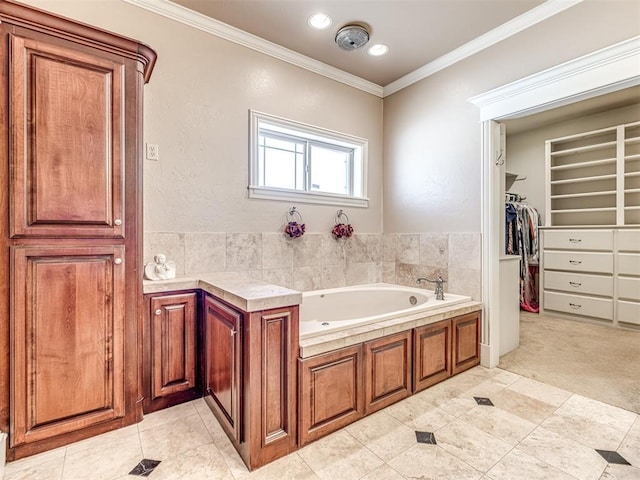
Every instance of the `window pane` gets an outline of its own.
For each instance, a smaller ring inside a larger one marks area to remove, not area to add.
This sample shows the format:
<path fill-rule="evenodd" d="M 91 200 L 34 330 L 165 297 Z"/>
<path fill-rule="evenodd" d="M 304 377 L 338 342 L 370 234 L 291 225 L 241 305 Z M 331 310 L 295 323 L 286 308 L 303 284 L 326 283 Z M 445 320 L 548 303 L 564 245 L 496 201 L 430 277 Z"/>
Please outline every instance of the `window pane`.
<path fill-rule="evenodd" d="M 296 188 L 296 169 L 295 154 L 280 150 L 265 148 L 264 159 L 264 185 L 272 187 L 294 189 Z"/>
<path fill-rule="evenodd" d="M 310 145 L 310 152 L 311 157 L 310 166 L 310 189 L 313 191 L 319 191 L 340 194 L 350 194 L 350 153 L 342 150 L 335 150 L 316 145 Z"/>

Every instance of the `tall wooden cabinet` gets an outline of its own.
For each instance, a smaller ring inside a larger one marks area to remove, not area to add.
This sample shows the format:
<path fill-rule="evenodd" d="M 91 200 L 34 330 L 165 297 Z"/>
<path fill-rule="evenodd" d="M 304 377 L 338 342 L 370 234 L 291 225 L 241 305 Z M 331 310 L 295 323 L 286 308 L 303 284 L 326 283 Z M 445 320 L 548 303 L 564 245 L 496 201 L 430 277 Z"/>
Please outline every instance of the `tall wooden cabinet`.
<path fill-rule="evenodd" d="M 149 77 L 156 55 L 151 49 L 134 41 L 6 0 L 0 3 L 0 112 L 0 357 L 0 430 L 9 432 L 10 460 L 135 422 L 142 415 L 139 403 L 139 359 L 141 279 L 141 112 L 143 84 Z"/>

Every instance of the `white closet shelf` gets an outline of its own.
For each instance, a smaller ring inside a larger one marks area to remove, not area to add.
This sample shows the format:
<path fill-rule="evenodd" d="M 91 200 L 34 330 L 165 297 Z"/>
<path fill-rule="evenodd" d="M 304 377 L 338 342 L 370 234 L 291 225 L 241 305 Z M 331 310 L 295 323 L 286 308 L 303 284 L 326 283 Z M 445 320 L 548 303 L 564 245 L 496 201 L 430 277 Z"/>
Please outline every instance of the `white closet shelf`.
<path fill-rule="evenodd" d="M 640 154 L 630 154 L 632 155 L 627 155 L 623 158 L 628 161 L 629 160 L 635 160 L 640 159 Z"/>
<path fill-rule="evenodd" d="M 625 178 L 636 177 L 640 176 L 640 172 L 628 172 L 624 174 L 624 176 Z"/>
<path fill-rule="evenodd" d="M 625 139 L 625 144 L 631 144 L 640 143 L 640 137 L 631 137 L 633 138 L 629 138 Z"/>
<path fill-rule="evenodd" d="M 609 141 L 611 142 L 606 142 L 584 146 L 550 152 L 550 155 L 553 157 L 569 155 L 580 153 L 593 151 L 608 148 L 612 148 L 616 147 L 617 143 L 616 141 Z"/>
<path fill-rule="evenodd" d="M 611 164 L 616 164 L 616 157 L 589 161 L 563 165 L 559 165 L 550 167 L 551 171 L 556 171 L 574 169 L 580 169 L 580 168 L 597 166 Z"/>
<path fill-rule="evenodd" d="M 602 191 L 590 192 L 578 193 L 566 194 L 550 195 L 552 200 L 558 199 L 581 198 L 599 196 L 612 195 L 616 195 L 617 191 L 613 190 L 608 191 Z M 637 191 L 640 191 L 638 188 Z"/>
<path fill-rule="evenodd" d="M 573 179 L 555 180 L 550 182 L 551 185 L 569 184 L 574 183 L 587 182 L 605 180 L 614 179 L 618 178 L 616 174 L 609 174 L 605 175 L 575 178 Z"/>
<path fill-rule="evenodd" d="M 624 191 L 625 195 L 627 193 L 640 193 L 640 188 L 632 188 L 630 189 L 625 189 Z"/>
<path fill-rule="evenodd" d="M 615 212 L 617 207 L 600 207 L 598 208 L 583 208 L 571 209 L 551 210 L 551 214 L 560 214 L 573 213 L 608 212 Z"/>
<path fill-rule="evenodd" d="M 625 206 L 624 209 L 625 211 L 640 210 L 640 205 L 635 205 L 637 206 Z"/>

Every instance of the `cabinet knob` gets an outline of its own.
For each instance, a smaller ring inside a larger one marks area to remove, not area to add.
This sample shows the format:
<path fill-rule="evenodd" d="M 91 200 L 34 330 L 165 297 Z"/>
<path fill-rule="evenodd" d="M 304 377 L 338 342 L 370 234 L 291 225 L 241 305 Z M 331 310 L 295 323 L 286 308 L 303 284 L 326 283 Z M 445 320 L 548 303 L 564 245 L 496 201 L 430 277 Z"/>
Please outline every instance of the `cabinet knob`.
<path fill-rule="evenodd" d="M 122 259 L 120 258 L 115 258 L 114 261 L 115 264 L 118 265 L 122 264 Z"/>
<path fill-rule="evenodd" d="M 120 219 L 115 219 L 114 222 L 115 225 L 118 226 L 122 225 L 122 220 Z"/>
<path fill-rule="evenodd" d="M 230 334 L 232 337 L 235 336 L 236 332 L 235 330 L 231 330 L 230 333 Z"/>
<path fill-rule="evenodd" d="M 156 311 L 155 309 L 155 315 L 157 316 L 161 315 L 162 312 L 161 309 L 157 309 Z"/>

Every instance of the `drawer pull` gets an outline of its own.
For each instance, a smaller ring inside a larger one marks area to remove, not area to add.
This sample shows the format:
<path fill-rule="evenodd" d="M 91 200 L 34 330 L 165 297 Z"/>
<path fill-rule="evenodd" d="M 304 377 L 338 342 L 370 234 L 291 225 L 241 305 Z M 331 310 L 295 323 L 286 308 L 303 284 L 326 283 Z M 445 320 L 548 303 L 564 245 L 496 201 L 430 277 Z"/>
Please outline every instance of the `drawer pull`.
<path fill-rule="evenodd" d="M 582 305 L 571 303 L 569 303 L 570 306 L 575 309 L 579 309 L 583 306 Z"/>
<path fill-rule="evenodd" d="M 581 239 L 577 238 L 569 238 L 569 241 L 572 243 L 581 243 Z"/>
<path fill-rule="evenodd" d="M 580 265 L 582 262 L 583 261 L 575 260 L 569 260 L 569 263 L 573 265 Z"/>
<path fill-rule="evenodd" d="M 155 309 L 155 315 L 157 316 L 161 315 L 162 312 L 161 309 L 157 309 L 156 311 Z"/>
<path fill-rule="evenodd" d="M 581 282 L 577 282 L 569 281 L 569 284 L 574 287 L 576 287 L 576 288 L 581 286 L 582 284 Z"/>

